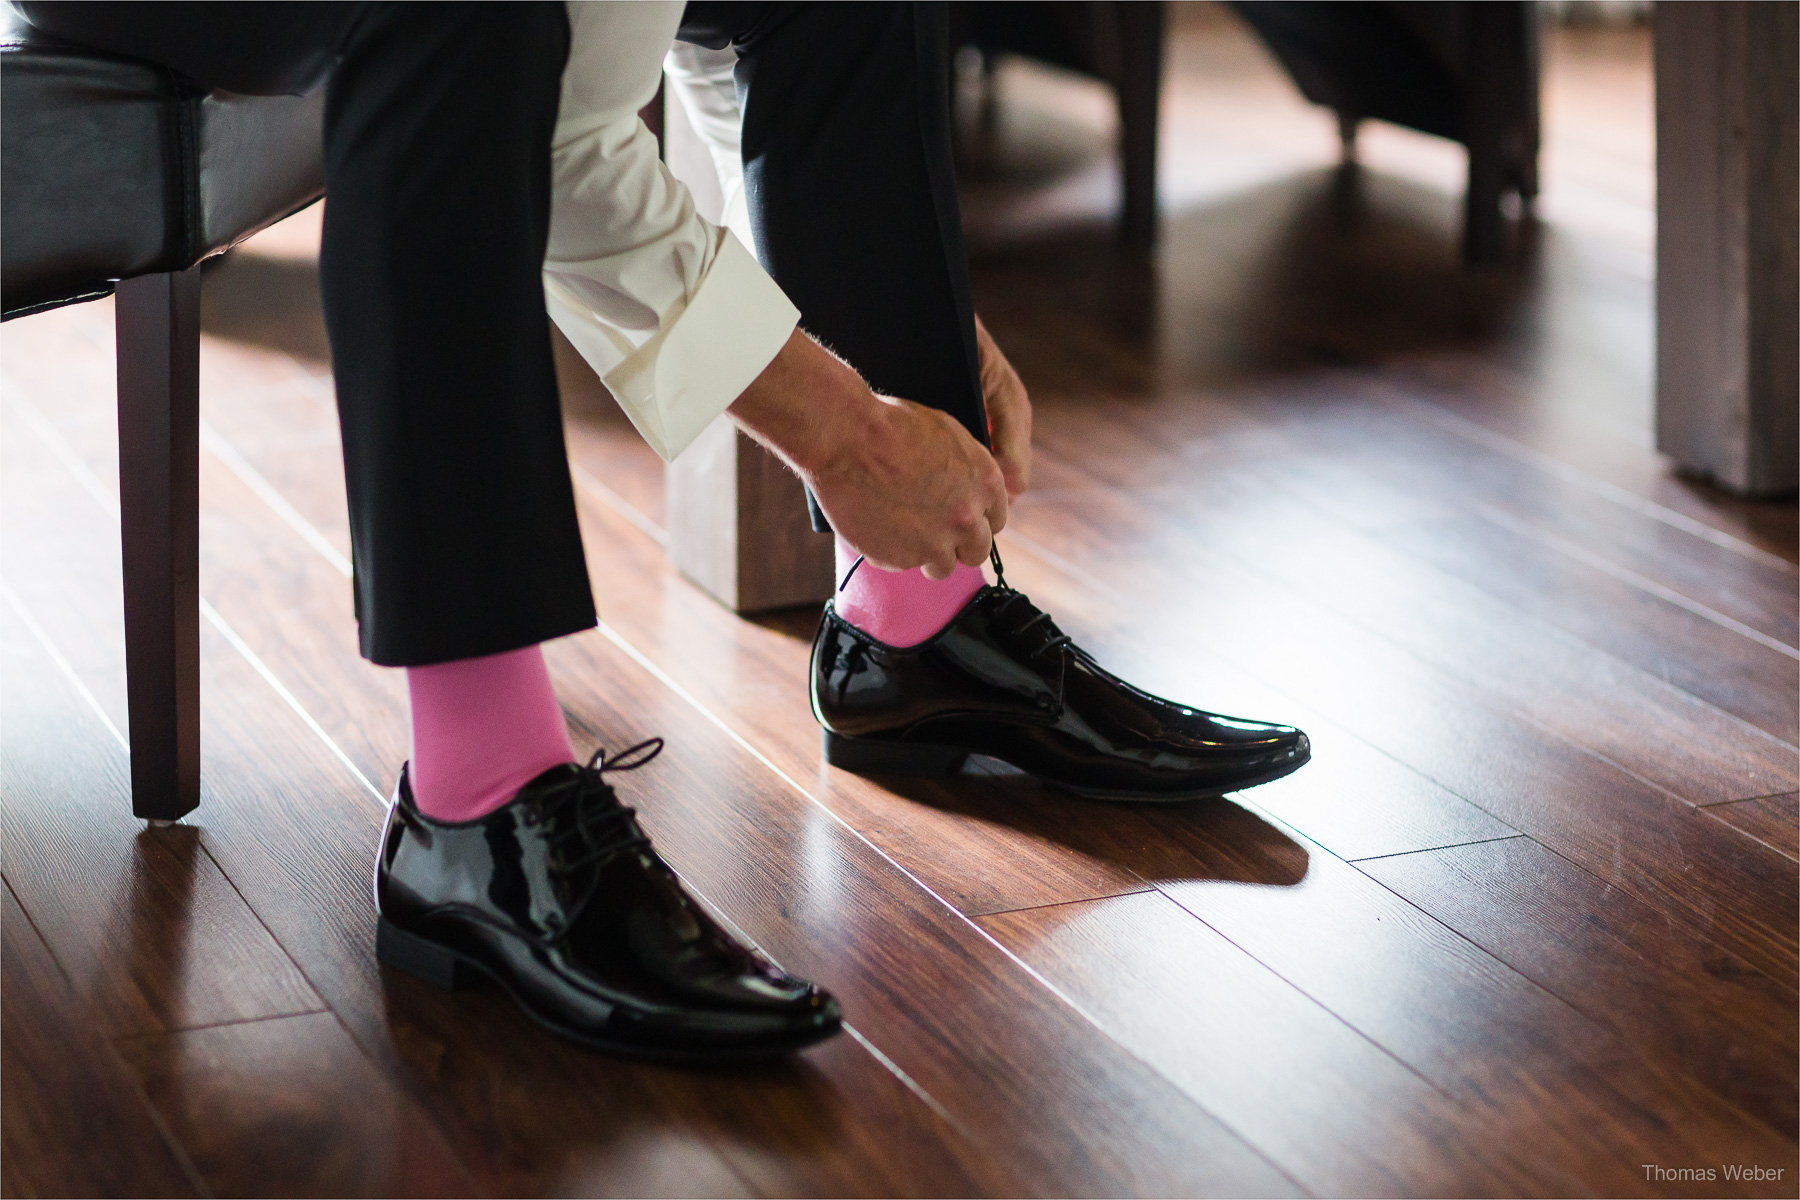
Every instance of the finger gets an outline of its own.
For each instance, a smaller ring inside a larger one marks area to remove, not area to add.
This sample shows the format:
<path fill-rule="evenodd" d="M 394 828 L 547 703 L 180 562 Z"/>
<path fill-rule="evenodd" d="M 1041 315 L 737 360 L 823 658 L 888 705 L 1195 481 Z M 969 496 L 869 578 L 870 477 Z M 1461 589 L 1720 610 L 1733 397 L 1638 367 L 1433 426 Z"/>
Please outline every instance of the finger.
<path fill-rule="evenodd" d="M 957 544 L 956 557 L 961 563 L 973 567 L 978 567 L 988 559 L 993 543 L 993 536 L 987 521 L 981 520 Z"/>
<path fill-rule="evenodd" d="M 935 581 L 942 581 L 951 577 L 955 570 L 958 560 L 954 555 L 946 559 L 935 559 L 923 565 L 920 569 L 927 579 Z"/>
<path fill-rule="evenodd" d="M 1006 492 L 1014 500 L 1028 488 L 1030 469 L 1030 447 L 1028 443 L 1021 446 L 1017 439 L 1008 438 L 1004 440 L 996 440 L 995 460 L 1001 471 Z"/>

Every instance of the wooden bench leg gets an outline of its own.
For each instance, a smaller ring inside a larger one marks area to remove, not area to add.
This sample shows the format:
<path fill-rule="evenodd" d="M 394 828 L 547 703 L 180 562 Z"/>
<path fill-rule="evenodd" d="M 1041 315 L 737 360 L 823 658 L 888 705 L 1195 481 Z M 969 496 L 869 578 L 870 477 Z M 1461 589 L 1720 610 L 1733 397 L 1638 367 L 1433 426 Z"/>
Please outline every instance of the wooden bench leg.
<path fill-rule="evenodd" d="M 116 288 L 117 382 L 125 628 L 133 813 L 153 821 L 173 821 L 198 806 L 200 776 L 198 606 L 198 400 L 200 267 L 121 281 Z"/>

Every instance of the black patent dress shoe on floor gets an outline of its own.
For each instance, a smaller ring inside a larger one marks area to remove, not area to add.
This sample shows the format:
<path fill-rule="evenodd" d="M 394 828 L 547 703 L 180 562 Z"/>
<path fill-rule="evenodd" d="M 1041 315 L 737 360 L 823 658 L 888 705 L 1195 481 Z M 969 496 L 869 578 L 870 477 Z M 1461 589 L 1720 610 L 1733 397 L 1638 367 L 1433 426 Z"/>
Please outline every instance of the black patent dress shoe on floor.
<path fill-rule="evenodd" d="M 920 645 L 901 649 L 885 645 L 845 622 L 828 603 L 813 648 L 810 698 L 822 728 L 825 760 L 841 768 L 863 774 L 942 776 L 956 772 L 971 753 L 999 759 L 1052 786 L 1098 800 L 1179 801 L 1214 797 L 1279 779 L 1307 763 L 1311 752 L 1306 734 L 1290 726 L 1226 717 L 1182 706 L 1145 693 L 1105 671 L 1021 593 L 1005 585 L 983 587 L 942 631 Z"/>
<path fill-rule="evenodd" d="M 500 809 L 467 823 L 437 821 L 418 811 L 403 767 L 376 862 L 379 961 L 448 988 L 486 978 L 501 985 L 533 1020 L 586 1047 L 622 1056 L 670 1062 L 728 1061 L 779 1055 L 818 1041 L 840 1029 L 840 1006 L 825 990 L 788 974 L 733 937 L 693 902 L 601 773 L 641 766 L 662 747 L 656 738 L 608 763 L 566 764 L 542 773 Z"/>

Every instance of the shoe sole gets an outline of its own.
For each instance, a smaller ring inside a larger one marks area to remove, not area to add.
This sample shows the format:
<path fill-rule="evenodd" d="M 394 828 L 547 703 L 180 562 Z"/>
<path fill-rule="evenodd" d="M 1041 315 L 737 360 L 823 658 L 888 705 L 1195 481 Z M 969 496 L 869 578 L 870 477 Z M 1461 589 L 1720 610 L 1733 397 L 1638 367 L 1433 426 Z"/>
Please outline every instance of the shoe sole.
<path fill-rule="evenodd" d="M 867 775 L 893 775 L 926 778 L 945 778 L 958 772 L 972 752 L 957 747 L 927 743 L 906 743 L 854 737 L 822 729 L 822 751 L 825 762 L 852 773 Z M 1310 747 L 1305 756 L 1254 777 L 1225 786 L 1213 786 L 1178 793 L 1080 787 L 1043 776 L 1015 764 L 1009 763 L 1046 786 L 1087 799 L 1135 803 L 1181 803 L 1217 798 L 1278 780 L 1310 762 Z"/>
<path fill-rule="evenodd" d="M 657 1063 L 698 1065 L 752 1061 L 780 1057 L 823 1040 L 841 1031 L 841 1022 L 806 1030 L 790 1038 L 742 1047 L 693 1049 L 650 1047 L 604 1038 L 574 1030 L 545 1017 L 526 1004 L 505 980 L 475 960 L 401 928 L 382 916 L 378 921 L 376 956 L 380 963 L 447 990 L 458 990 L 487 981 L 499 986 L 530 1019 L 556 1035 L 587 1048 L 610 1056 Z"/>

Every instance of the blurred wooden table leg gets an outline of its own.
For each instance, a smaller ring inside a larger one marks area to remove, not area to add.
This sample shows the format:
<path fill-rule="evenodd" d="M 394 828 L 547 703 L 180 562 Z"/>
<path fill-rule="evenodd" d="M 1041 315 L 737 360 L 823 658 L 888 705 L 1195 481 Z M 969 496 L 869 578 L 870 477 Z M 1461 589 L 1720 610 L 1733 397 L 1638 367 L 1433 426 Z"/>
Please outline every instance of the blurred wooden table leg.
<path fill-rule="evenodd" d="M 1655 36 L 1657 171 L 1657 445 L 1682 468 L 1747 496 L 1779 496 L 1796 488 L 1797 397 L 1796 328 L 1800 321 L 1796 245 L 1800 233 L 1796 194 L 1796 51 L 1800 13 L 1793 4 L 1731 3 L 1658 5 Z"/>

